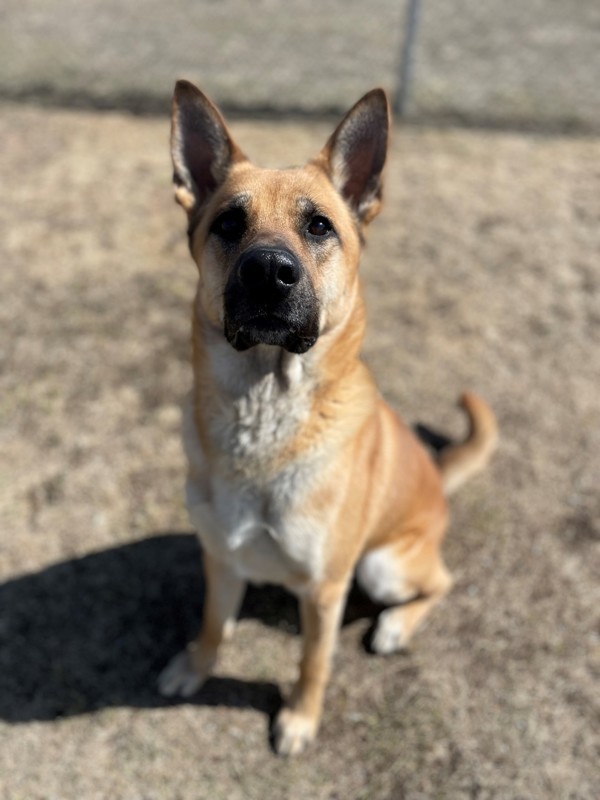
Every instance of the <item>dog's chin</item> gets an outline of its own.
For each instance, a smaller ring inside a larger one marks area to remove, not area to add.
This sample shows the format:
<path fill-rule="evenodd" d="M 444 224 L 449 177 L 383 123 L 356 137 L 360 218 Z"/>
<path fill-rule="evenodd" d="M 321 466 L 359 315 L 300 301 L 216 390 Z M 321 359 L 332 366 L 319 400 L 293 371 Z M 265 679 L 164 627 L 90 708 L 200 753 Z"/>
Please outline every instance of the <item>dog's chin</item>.
<path fill-rule="evenodd" d="M 297 354 L 302 354 L 308 351 L 315 343 L 318 337 L 318 332 L 307 329 L 300 331 L 292 329 L 282 320 L 275 317 L 264 316 L 251 319 L 234 328 L 226 322 L 225 327 L 225 335 L 229 343 L 237 350 L 241 352 L 260 344 L 282 347 L 289 352 Z"/>

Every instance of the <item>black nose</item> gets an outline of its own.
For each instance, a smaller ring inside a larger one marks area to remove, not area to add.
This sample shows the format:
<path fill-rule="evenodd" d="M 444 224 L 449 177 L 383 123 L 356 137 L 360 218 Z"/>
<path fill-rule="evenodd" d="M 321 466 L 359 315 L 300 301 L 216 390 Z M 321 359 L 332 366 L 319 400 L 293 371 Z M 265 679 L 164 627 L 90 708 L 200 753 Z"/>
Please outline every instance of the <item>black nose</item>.
<path fill-rule="evenodd" d="M 262 247 L 250 250 L 241 257 L 238 267 L 238 275 L 240 282 L 246 291 L 252 295 L 264 299 L 281 299 L 287 296 L 295 285 L 299 283 L 301 276 L 301 268 L 295 256 L 289 251 L 276 248 Z"/>

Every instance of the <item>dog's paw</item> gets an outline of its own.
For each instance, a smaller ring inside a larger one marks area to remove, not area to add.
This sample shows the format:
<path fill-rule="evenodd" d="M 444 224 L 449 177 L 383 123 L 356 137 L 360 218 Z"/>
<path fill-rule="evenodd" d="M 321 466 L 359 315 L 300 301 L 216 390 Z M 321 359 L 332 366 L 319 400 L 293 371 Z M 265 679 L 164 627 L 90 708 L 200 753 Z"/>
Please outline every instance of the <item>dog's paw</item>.
<path fill-rule="evenodd" d="M 393 608 L 382 612 L 379 616 L 370 644 L 370 647 L 374 653 L 381 655 L 387 655 L 407 649 L 407 638 L 402 621 L 401 609 Z"/>
<path fill-rule="evenodd" d="M 302 752 L 309 743 L 313 741 L 317 733 L 318 723 L 313 718 L 289 708 L 283 708 L 277 716 L 273 729 L 273 746 L 278 755 L 287 756 L 296 755 Z"/>
<path fill-rule="evenodd" d="M 161 673 L 158 679 L 158 688 L 160 693 L 166 697 L 180 696 L 186 698 L 190 697 L 198 691 L 211 673 L 214 663 L 214 659 L 202 659 L 193 647 L 189 647 L 173 658 Z"/>

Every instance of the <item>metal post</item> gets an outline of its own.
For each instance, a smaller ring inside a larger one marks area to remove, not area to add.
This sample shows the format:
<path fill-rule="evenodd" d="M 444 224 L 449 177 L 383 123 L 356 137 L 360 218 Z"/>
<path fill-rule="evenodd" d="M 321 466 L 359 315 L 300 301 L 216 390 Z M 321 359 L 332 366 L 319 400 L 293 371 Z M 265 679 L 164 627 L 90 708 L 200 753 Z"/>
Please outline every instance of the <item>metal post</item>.
<path fill-rule="evenodd" d="M 400 116 L 405 116 L 410 96 L 413 75 L 414 59 L 414 48 L 417 36 L 420 13 L 420 0 L 408 0 L 407 4 L 405 29 L 401 53 L 400 76 L 398 87 L 394 100 L 394 106 L 396 113 Z"/>

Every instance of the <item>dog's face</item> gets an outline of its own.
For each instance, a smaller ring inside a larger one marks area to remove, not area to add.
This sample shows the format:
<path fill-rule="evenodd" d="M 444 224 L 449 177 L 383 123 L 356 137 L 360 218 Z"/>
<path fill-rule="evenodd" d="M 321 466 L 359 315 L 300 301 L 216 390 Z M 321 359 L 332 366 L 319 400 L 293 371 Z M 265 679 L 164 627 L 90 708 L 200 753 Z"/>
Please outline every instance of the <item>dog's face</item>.
<path fill-rule="evenodd" d="M 268 170 L 252 166 L 234 142 L 215 106 L 191 84 L 180 80 L 176 87 L 173 106 L 172 144 L 176 198 L 188 213 L 190 248 L 199 270 L 199 300 L 206 322 L 222 330 L 229 343 L 240 352 L 258 344 L 281 346 L 292 353 L 303 353 L 344 318 L 356 291 L 358 263 L 363 229 L 379 210 L 381 194 L 381 173 L 385 159 L 389 115 L 384 93 L 377 89 L 364 97 L 345 117 L 316 159 L 300 169 Z"/>

